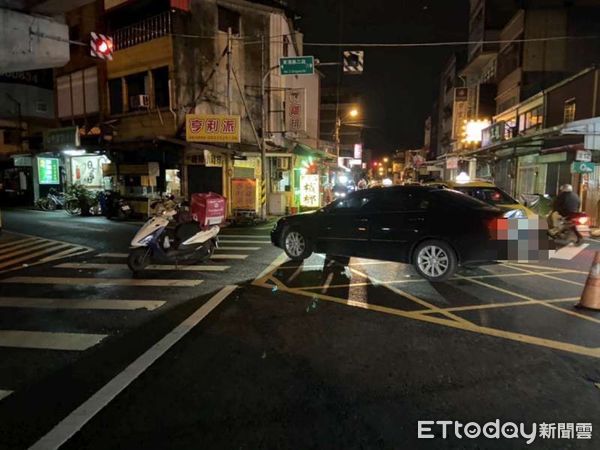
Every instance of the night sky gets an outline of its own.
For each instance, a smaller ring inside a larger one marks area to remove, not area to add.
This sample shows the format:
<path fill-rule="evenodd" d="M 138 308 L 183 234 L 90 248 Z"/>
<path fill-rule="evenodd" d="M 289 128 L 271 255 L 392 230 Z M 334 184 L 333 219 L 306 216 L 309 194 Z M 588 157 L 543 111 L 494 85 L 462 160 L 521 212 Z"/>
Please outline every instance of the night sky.
<path fill-rule="evenodd" d="M 361 76 L 343 76 L 341 81 L 344 86 L 349 86 L 361 93 L 366 102 L 365 121 L 369 127 L 365 135 L 366 146 L 378 154 L 386 153 L 396 149 L 407 149 L 423 147 L 424 120 L 430 113 L 439 86 L 439 75 L 445 62 L 454 51 L 461 50 L 460 47 L 411 48 L 365 48 L 365 73 Z M 354 43 L 463 41 L 468 38 L 469 0 L 372 0 L 362 1 L 336 0 L 297 0 L 295 8 L 302 17 L 296 24 L 304 34 L 305 42 L 350 42 Z M 316 47 L 305 46 L 305 55 L 313 54 L 323 62 L 341 61 L 341 52 L 348 49 Z M 335 85 L 338 78 L 335 68 L 322 68 L 326 76 L 324 85 Z"/>

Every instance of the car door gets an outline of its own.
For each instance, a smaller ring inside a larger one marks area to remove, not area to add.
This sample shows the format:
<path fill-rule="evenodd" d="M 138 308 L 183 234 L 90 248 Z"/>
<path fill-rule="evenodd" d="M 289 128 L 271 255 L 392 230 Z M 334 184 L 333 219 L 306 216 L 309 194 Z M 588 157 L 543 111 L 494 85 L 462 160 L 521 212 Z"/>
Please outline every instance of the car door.
<path fill-rule="evenodd" d="M 427 221 L 429 213 L 430 202 L 425 191 L 414 191 L 398 189 L 388 189 L 379 201 L 372 202 L 369 206 L 372 210 L 369 223 L 370 227 L 370 256 L 374 258 L 406 262 L 409 258 L 409 252 L 413 245 L 424 233 L 428 225 Z"/>
<path fill-rule="evenodd" d="M 320 227 L 319 249 L 327 254 L 345 256 L 363 256 L 368 249 L 369 233 L 369 220 L 368 213 L 364 208 L 372 198 L 372 194 L 359 191 L 351 194 L 345 199 L 336 201 L 324 214 L 320 219 L 322 223 Z"/>

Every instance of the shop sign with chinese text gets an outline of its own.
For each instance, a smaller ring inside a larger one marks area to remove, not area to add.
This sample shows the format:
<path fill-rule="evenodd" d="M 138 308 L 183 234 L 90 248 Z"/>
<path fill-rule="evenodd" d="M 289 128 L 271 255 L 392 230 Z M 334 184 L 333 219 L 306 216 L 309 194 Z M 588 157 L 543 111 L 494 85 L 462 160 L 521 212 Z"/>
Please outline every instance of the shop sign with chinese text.
<path fill-rule="evenodd" d="M 59 174 L 59 158 L 48 158 L 38 157 L 38 179 L 40 185 L 55 185 L 60 183 Z"/>
<path fill-rule="evenodd" d="M 306 131 L 306 98 L 305 89 L 288 89 L 286 92 L 286 101 L 285 105 L 286 113 L 286 131 L 296 133 Z"/>
<path fill-rule="evenodd" d="M 319 175 L 313 175 L 305 174 L 300 176 L 300 202 L 301 206 L 312 208 L 318 208 L 320 204 Z"/>
<path fill-rule="evenodd" d="M 186 141 L 191 142 L 218 143 L 241 143 L 241 120 L 239 115 L 220 115 L 198 114 L 188 114 L 186 117 Z"/>

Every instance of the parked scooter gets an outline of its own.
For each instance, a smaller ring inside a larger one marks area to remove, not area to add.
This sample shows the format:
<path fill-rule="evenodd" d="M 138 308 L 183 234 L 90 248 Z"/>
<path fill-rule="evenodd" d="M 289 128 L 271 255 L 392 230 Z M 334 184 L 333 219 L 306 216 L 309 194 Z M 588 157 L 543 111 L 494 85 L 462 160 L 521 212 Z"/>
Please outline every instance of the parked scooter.
<path fill-rule="evenodd" d="M 552 211 L 548 217 L 549 225 L 548 235 L 560 246 L 566 246 L 570 244 L 580 245 L 582 243 L 582 239 L 590 236 L 589 217 L 585 212 L 570 213 L 565 218 Z"/>
<path fill-rule="evenodd" d="M 167 202 L 158 202 L 150 206 L 155 210 L 154 216 L 149 219 L 136 234 L 132 241 L 127 263 L 131 271 L 135 273 L 142 271 L 153 262 L 163 261 L 177 264 L 183 262 L 189 263 L 202 262 L 210 258 L 218 246 L 218 234 L 221 228 L 217 225 L 202 228 L 198 222 L 188 221 L 177 223 L 173 228 L 168 225 L 178 222 L 176 218 L 179 214 L 180 205 L 176 205 L 170 198 Z"/>
<path fill-rule="evenodd" d="M 132 216 L 132 209 L 128 202 L 124 199 L 121 196 L 118 192 L 112 191 L 104 191 L 99 196 L 99 201 L 102 213 L 107 219 L 125 220 Z"/>

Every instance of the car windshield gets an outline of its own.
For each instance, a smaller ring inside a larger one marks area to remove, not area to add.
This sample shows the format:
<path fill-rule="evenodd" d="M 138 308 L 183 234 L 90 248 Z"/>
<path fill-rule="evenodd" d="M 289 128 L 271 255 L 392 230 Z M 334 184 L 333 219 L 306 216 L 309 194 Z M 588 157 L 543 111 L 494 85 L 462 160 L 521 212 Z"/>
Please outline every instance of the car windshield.
<path fill-rule="evenodd" d="M 481 201 L 493 205 L 513 205 L 518 203 L 516 200 L 500 189 L 496 187 L 456 187 L 455 189 Z"/>

